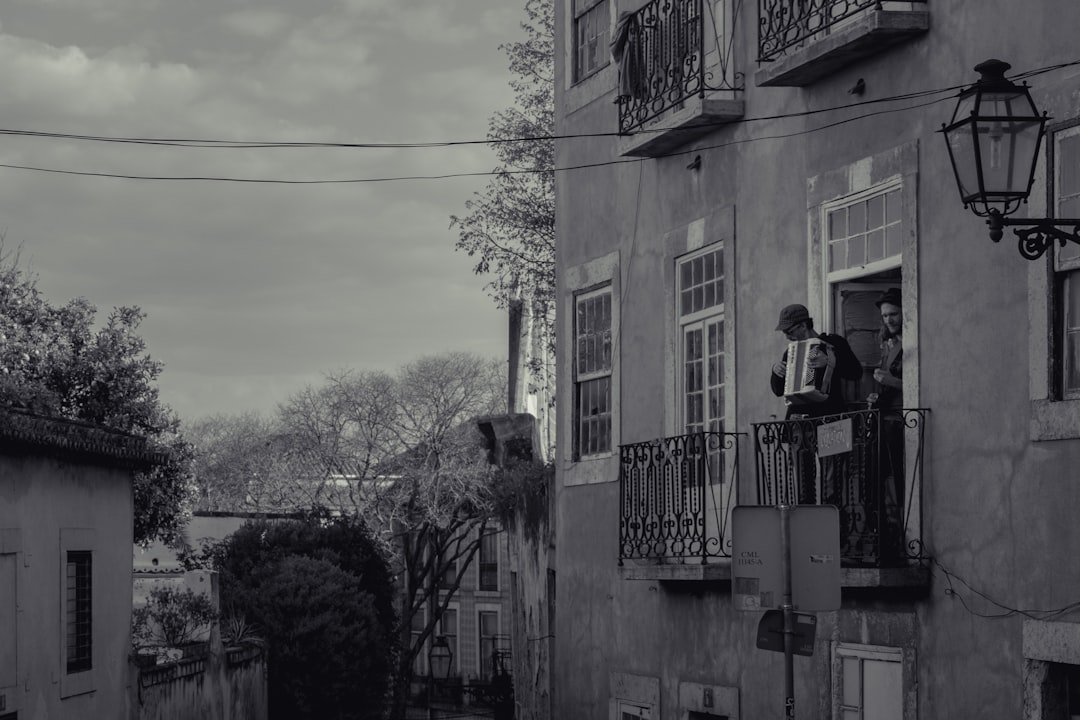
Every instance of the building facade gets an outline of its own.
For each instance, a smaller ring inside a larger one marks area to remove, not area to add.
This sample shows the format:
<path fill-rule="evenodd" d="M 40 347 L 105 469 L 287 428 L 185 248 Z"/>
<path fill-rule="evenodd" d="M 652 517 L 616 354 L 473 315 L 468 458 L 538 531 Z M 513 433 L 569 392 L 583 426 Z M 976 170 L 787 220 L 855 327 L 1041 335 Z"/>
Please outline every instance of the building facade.
<path fill-rule="evenodd" d="M 1080 534 L 1074 511 L 1080 502 L 1080 372 L 1077 368 L 1078 246 L 1069 244 L 1031 262 L 1017 254 L 1013 233 L 994 245 L 983 221 L 963 207 L 941 129 L 952 117 L 959 89 L 979 79 L 973 66 L 995 56 L 1012 64 L 1008 77 L 1028 80 L 1036 105 L 1050 116 L 1029 202 L 1017 215 L 1080 217 L 1080 57 L 1073 41 L 1080 7 L 1065 0 L 1035 3 L 881 2 L 874 0 L 556 0 L 556 156 L 558 315 L 556 560 L 560 577 L 554 652 L 555 717 L 690 720 L 778 717 L 785 710 L 783 655 L 756 646 L 761 612 L 779 603 L 733 581 L 731 515 L 737 505 L 826 504 L 839 508 L 842 607 L 817 613 L 813 654 L 793 661 L 798 718 L 1062 718 L 1080 714 L 1080 575 L 1073 570 Z M 783 306 L 806 305 L 817 331 L 844 335 L 863 366 L 863 378 L 845 382 L 846 412 L 827 419 L 789 420 L 769 377 L 789 342 L 776 327 Z M 888 412 L 867 401 L 882 354 L 877 298 L 897 287 L 903 311 L 902 398 Z M 988 162 L 1007 164 L 990 129 Z M 750 594 L 757 603 L 737 608 L 732 596 Z M 830 432 L 843 436 L 838 450 L 824 448 Z"/>
<path fill-rule="evenodd" d="M 0 414 L 0 719 L 27 720 L 98 717 L 127 718 L 130 680 L 128 658 L 131 648 L 133 508 L 131 471 L 153 460 L 142 438 L 74 422 L 57 420 L 4 409 Z"/>

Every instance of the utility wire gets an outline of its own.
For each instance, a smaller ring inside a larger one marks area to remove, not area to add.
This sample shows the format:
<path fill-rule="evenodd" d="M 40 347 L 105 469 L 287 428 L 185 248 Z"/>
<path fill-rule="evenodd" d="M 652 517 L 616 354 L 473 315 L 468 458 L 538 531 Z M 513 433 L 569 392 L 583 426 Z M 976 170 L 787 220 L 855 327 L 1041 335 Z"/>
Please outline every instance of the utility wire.
<path fill-rule="evenodd" d="M 482 144 L 491 145 L 502 143 L 548 141 L 620 136 L 622 133 L 591 133 L 424 143 L 298 143 L 242 142 L 218 140 L 131 138 L 81 135 L 0 129 L 0 135 L 187 147 L 205 147 L 237 149 L 292 148 L 427 148 Z M 645 158 L 628 158 L 547 169 L 499 169 L 491 171 L 363 178 L 295 180 L 267 178 L 246 178 L 219 176 L 161 176 L 79 171 L 0 163 L 1 168 L 80 176 L 135 180 L 178 181 L 208 181 L 259 184 L 314 185 L 329 184 L 358 184 L 562 172 L 629 163 L 640 162 Z M 648 159 L 671 157 L 765 140 L 789 138 L 816 132 L 870 117 L 906 111 L 931 105 L 949 98 L 940 97 L 923 103 L 861 114 L 816 127 L 787 133 L 752 137 L 662 154 Z M 928 97 L 954 91 L 965 86 L 961 85 L 901 94 L 887 97 L 810 110 L 744 119 L 740 124 L 796 118 L 875 104 Z M 1080 59 L 1017 74 L 1014 79 L 1027 78 L 1080 64 Z M 707 126 L 729 126 L 735 124 L 730 121 L 703 124 Z"/>

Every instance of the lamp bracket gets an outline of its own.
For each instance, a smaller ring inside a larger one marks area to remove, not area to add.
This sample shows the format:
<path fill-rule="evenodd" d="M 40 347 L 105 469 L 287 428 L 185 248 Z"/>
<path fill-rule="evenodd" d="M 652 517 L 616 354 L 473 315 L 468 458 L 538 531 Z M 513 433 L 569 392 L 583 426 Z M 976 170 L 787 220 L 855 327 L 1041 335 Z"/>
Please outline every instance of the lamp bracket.
<path fill-rule="evenodd" d="M 991 210 L 988 214 L 987 223 L 991 240 L 997 242 L 1001 240 L 1004 226 L 1015 227 L 1014 232 L 1018 238 L 1018 250 L 1023 257 L 1029 260 L 1036 260 L 1043 256 L 1056 240 L 1062 248 L 1069 242 L 1080 244 L 1080 219 L 1050 218 L 1015 218 L 1005 217 L 995 210 Z"/>

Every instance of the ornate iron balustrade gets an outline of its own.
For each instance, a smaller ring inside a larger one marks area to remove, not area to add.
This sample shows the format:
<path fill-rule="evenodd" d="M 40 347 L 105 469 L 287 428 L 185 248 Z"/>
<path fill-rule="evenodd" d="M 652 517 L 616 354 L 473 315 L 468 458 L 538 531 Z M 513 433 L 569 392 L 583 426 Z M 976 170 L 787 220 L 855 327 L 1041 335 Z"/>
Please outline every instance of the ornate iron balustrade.
<path fill-rule="evenodd" d="M 738 435 L 733 433 L 705 432 L 620 446 L 620 560 L 639 559 L 685 563 L 693 559 L 703 564 L 711 557 L 730 557 L 729 511 L 736 498 L 736 482 L 738 470 Z"/>
<path fill-rule="evenodd" d="M 922 462 L 926 409 L 906 409 L 890 413 L 873 409 L 823 417 L 753 424 L 759 505 L 800 504 L 834 504 L 840 509 L 841 558 L 845 566 L 884 567 L 923 558 L 921 539 L 914 536 L 921 513 Z M 819 427 L 845 434 L 832 423 L 850 424 L 850 450 L 822 457 L 819 453 Z"/>
<path fill-rule="evenodd" d="M 706 40 L 703 10 L 706 6 L 703 0 L 653 0 L 636 12 L 622 17 L 616 27 L 613 51 L 619 70 L 619 93 L 616 101 L 619 108 L 619 131 L 626 134 L 697 94 L 702 97 L 710 90 L 735 90 L 740 77 L 729 80 L 730 47 L 723 47 L 720 39 L 716 37 L 718 62 L 715 71 L 705 68 Z M 710 3 L 707 8 L 711 16 L 712 8 Z"/>
<path fill-rule="evenodd" d="M 867 9 L 881 7 L 881 0 L 759 0 L 758 61 L 765 62 L 776 60 L 792 49 L 801 46 L 804 42 Z M 912 0 L 917 3 L 925 0 Z"/>

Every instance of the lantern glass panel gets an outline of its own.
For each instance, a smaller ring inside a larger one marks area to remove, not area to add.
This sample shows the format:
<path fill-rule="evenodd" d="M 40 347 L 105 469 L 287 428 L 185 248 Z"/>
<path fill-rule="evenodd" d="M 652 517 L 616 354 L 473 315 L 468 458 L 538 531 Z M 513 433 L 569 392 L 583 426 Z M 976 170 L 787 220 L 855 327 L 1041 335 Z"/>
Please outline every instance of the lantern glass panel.
<path fill-rule="evenodd" d="M 1023 119 L 993 118 L 983 118 L 977 121 L 978 147 L 982 170 L 982 191 L 988 200 L 998 197 L 1003 198 L 1025 196 L 1028 192 L 1039 139 L 1041 120 L 1029 116 Z"/>
<path fill-rule="evenodd" d="M 970 120 L 956 126 L 950 127 L 946 132 L 947 145 L 957 178 L 962 200 L 966 204 L 972 201 L 981 190 L 978 178 L 978 168 L 977 147 L 973 138 L 973 124 Z"/>

